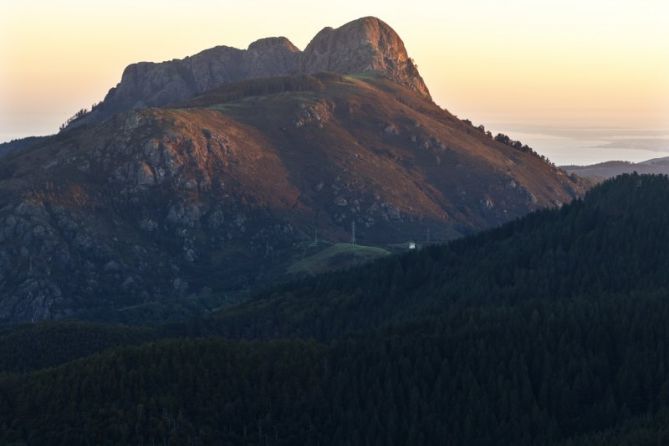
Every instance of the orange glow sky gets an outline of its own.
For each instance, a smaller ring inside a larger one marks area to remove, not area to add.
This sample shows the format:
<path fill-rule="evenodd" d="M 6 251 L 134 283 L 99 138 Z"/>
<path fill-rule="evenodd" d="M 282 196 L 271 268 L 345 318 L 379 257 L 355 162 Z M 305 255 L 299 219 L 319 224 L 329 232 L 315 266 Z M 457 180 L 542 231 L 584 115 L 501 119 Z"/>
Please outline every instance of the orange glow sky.
<path fill-rule="evenodd" d="M 108 89 L 117 83 L 126 64 L 142 60 L 159 61 L 193 54 L 203 49 L 222 44 L 244 48 L 256 38 L 283 34 L 301 49 L 323 26 L 338 26 L 359 16 L 376 15 L 388 23 L 400 34 L 438 103 L 456 114 L 500 131 L 526 125 L 556 127 L 624 127 L 669 133 L 669 2 L 662 0 L 543 0 L 394 1 L 348 1 L 329 2 L 286 0 L 279 2 L 249 0 L 242 2 L 203 0 L 103 0 L 94 2 L 81 0 L 47 1 L 3 1 L 0 12 L 0 141 L 22 136 L 52 133 L 76 110 L 101 100 Z"/>

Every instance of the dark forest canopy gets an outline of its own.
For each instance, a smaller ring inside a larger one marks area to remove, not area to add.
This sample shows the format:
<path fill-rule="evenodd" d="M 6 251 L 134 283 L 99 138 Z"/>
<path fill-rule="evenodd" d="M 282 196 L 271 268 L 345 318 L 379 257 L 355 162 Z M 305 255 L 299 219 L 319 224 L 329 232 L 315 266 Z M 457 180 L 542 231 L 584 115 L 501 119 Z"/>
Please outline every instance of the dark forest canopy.
<path fill-rule="evenodd" d="M 627 175 L 597 186 L 583 199 L 558 209 L 540 211 L 492 231 L 407 255 L 388 258 L 360 268 L 292 283 L 259 295 L 251 302 L 225 311 L 212 318 L 146 330 L 67 323 L 32 326 L 0 333 L 0 351 L 4 356 L 0 381 L 0 444 L 103 444 L 386 445 L 397 444 L 615 446 L 668 444 L 669 403 L 669 229 L 669 178 Z M 45 359 L 31 361 L 33 353 Z"/>

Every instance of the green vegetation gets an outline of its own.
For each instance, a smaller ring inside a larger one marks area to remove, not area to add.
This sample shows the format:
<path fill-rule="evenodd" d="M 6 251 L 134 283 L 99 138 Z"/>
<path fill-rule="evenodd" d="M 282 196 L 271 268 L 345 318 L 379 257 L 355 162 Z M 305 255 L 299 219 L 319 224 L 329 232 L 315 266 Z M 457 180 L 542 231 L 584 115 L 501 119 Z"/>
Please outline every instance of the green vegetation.
<path fill-rule="evenodd" d="M 153 339 L 156 335 L 152 330 L 143 328 L 136 328 L 95 324 L 72 321 L 73 322 L 47 322 L 31 325 L 23 325 L 0 332 L 0 372 L 21 372 L 44 368 L 60 364 L 110 348 L 125 345 L 139 344 Z"/>
<path fill-rule="evenodd" d="M 295 421 L 307 423 L 310 416 L 307 403 L 315 399 L 310 393 L 315 387 L 319 347 L 309 344 L 270 343 L 265 345 L 233 344 L 222 341 L 167 342 L 120 350 L 31 375 L 26 379 L 6 378 L 0 382 L 0 444 L 38 444 L 61 445 L 84 444 L 112 445 L 143 444 L 260 444 L 258 439 L 280 438 L 282 444 L 299 444 L 296 440 L 304 437 L 301 427 L 294 433 Z"/>
<path fill-rule="evenodd" d="M 260 294 L 249 303 L 228 309 L 215 316 L 139 332 L 114 345 L 166 338 L 181 338 L 110 350 L 53 368 L 0 376 L 0 444 L 105 444 L 386 445 L 399 444 L 615 446 L 666 444 L 669 407 L 669 279 L 669 178 L 627 175 L 597 186 L 584 199 L 558 209 L 542 211 L 480 235 L 400 256 L 389 256 L 358 268 L 303 279 Z M 94 327 L 70 327 L 82 335 L 67 345 L 72 353 L 59 356 L 61 361 L 90 354 L 95 348 L 83 348 L 88 330 L 110 340 L 117 334 Z M 12 341 L 18 348 L 29 340 L 8 329 L 0 338 L 2 350 Z M 4 370 L 26 370 L 59 363 L 58 357 L 47 361 Z M 235 341 L 210 335 L 268 341 Z M 113 343 L 105 339 L 101 349 Z"/>
<path fill-rule="evenodd" d="M 166 299 L 127 306 L 123 308 L 91 311 L 81 316 L 93 321 L 109 324 L 113 323 L 134 326 L 156 326 L 196 318 L 205 317 L 215 311 L 237 304 L 245 299 L 247 294 L 243 291 L 232 293 L 213 293 L 207 289 L 202 293 L 178 298 Z"/>
<path fill-rule="evenodd" d="M 669 251 L 664 248 L 669 244 L 669 180 L 664 177 L 630 175 L 608 182 L 594 189 L 585 197 L 559 209 L 543 210 L 494 230 L 439 246 L 430 247 L 401 256 L 392 256 L 350 271 L 326 274 L 274 289 L 247 303 L 219 314 L 224 335 L 246 337 L 303 336 L 327 339 L 347 333 L 449 312 L 459 308 L 488 305 L 514 305 L 530 299 L 556 300 L 586 296 L 596 297 L 606 293 L 624 293 L 669 288 Z"/>
<path fill-rule="evenodd" d="M 90 112 L 87 108 L 82 108 L 69 118 L 68 117 L 67 121 L 60 126 L 59 129 L 60 132 L 64 131 L 66 128 L 76 121 L 77 121 L 83 118 L 89 114 Z"/>
<path fill-rule="evenodd" d="M 346 243 L 336 243 L 312 255 L 306 257 L 289 266 L 288 273 L 295 274 L 304 273 L 312 275 L 353 266 L 362 264 L 375 259 L 387 256 L 391 253 L 384 249 L 377 247 L 350 244 Z"/>
<path fill-rule="evenodd" d="M 208 92 L 204 95 L 191 100 L 187 105 L 200 107 L 237 101 L 247 98 L 258 96 L 263 96 L 291 92 L 317 92 L 325 90 L 324 82 L 344 79 L 340 75 L 324 73 L 323 74 L 294 76 L 286 77 L 275 77 L 263 79 L 255 79 L 238 82 Z"/>
<path fill-rule="evenodd" d="M 53 369 L 19 377 L 6 377 L 0 381 L 0 443 L 38 444 L 83 444 L 93 438 L 96 444 L 376 444 L 441 444 L 446 437 L 453 445 L 548 444 L 611 427 L 618 423 L 668 406 L 669 384 L 664 362 L 669 355 L 668 307 L 664 293 L 655 295 L 610 296 L 591 303 L 586 298 L 564 302 L 529 302 L 517 307 L 478 308 L 454 313 L 447 318 L 417 323 L 374 334 L 339 340 L 327 346 L 301 342 L 239 343 L 213 339 L 173 341 L 114 351 Z"/>

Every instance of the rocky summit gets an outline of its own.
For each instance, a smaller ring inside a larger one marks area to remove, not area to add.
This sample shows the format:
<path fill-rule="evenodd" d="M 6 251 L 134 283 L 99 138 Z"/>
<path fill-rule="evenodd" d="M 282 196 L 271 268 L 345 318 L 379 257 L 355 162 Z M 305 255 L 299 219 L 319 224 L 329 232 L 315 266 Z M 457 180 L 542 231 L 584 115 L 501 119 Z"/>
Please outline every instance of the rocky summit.
<path fill-rule="evenodd" d="M 351 240 L 354 224 L 358 243 L 392 250 L 413 242 L 444 241 L 500 224 L 541 207 L 560 205 L 585 192 L 582 184 L 526 148 L 498 140 L 435 105 L 396 33 L 378 19 L 361 19 L 337 29 L 324 29 L 302 53 L 282 38 L 257 41 L 246 52 L 221 46 L 181 61 L 131 65 L 99 110 L 119 110 L 105 118 L 95 118 L 11 152 L 0 159 L 0 321 L 11 322 L 72 317 L 126 320 L 139 313 L 160 317 L 189 305 L 216 305 L 289 276 L 296 264 L 328 247 Z"/>
<path fill-rule="evenodd" d="M 359 73 L 372 71 L 383 74 L 396 82 L 408 87 L 426 98 L 430 97 L 428 89 L 413 62 L 408 55 L 403 42 L 396 32 L 382 21 L 376 18 L 368 17 L 351 22 L 337 29 L 326 28 L 319 32 L 309 44 L 302 55 L 301 71 L 307 73 L 329 72 L 342 73 Z"/>
<path fill-rule="evenodd" d="M 245 50 L 224 46 L 220 46 L 203 51 L 193 56 L 160 63 L 143 62 L 130 65 L 124 71 L 120 83 L 109 91 L 104 100 L 87 115 L 75 121 L 74 125 L 98 121 L 120 111 L 155 106 L 163 106 L 181 102 L 211 89 L 246 79 L 326 72 L 345 74 L 367 72 L 381 73 L 428 98 L 429 92 L 415 66 L 409 57 L 401 39 L 391 27 L 377 18 L 367 17 L 350 22 L 336 29 L 326 28 L 319 32 L 302 52 L 285 37 L 264 38 L 253 43 Z"/>

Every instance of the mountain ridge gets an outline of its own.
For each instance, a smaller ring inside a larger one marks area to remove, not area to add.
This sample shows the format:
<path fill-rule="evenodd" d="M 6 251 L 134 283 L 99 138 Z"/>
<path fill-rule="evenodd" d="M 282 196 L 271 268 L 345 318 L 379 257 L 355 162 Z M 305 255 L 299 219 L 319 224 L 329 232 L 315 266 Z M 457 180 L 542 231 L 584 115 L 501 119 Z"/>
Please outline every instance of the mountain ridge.
<path fill-rule="evenodd" d="M 600 182 L 619 175 L 636 172 L 640 174 L 669 174 L 669 157 L 659 157 L 640 162 L 634 162 L 613 160 L 589 165 L 570 165 L 560 166 L 562 169 L 571 174 L 575 174 L 581 177 L 589 179 L 595 182 Z"/>
<path fill-rule="evenodd" d="M 374 71 L 410 88 L 429 99 L 430 95 L 427 87 L 409 56 L 399 35 L 386 23 L 375 17 L 364 17 L 347 23 L 337 28 L 326 27 L 315 36 L 302 52 L 285 37 L 271 37 L 258 39 L 250 44 L 246 50 L 225 46 L 217 46 L 187 57 L 163 62 L 145 62 L 133 63 L 125 68 L 120 82 L 108 92 L 104 99 L 89 112 L 68 124 L 74 126 L 98 121 L 120 111 L 137 108 L 172 105 L 184 101 L 210 90 L 230 83 L 257 78 L 326 72 L 345 74 Z"/>

